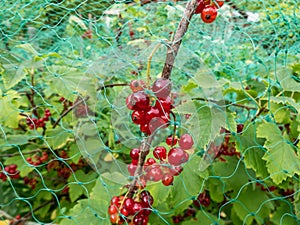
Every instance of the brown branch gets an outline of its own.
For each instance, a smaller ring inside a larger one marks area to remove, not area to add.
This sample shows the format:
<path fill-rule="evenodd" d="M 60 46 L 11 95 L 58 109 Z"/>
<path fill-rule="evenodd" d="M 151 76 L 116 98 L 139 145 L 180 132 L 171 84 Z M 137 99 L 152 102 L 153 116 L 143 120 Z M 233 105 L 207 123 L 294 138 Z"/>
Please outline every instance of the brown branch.
<path fill-rule="evenodd" d="M 178 27 L 174 35 L 173 41 L 172 41 L 171 45 L 168 46 L 166 58 L 164 66 L 162 73 L 162 77 L 168 79 L 170 78 L 171 72 L 173 68 L 174 62 L 180 47 L 183 37 L 187 31 L 190 21 L 194 13 L 195 8 L 196 8 L 198 3 L 197 0 L 192 0 L 187 3 L 185 10 Z"/>
<path fill-rule="evenodd" d="M 118 84 L 110 84 L 104 85 L 98 88 L 97 91 L 102 90 L 106 88 L 110 88 L 118 86 L 127 86 L 130 84 L 125 83 L 122 83 Z"/>
<path fill-rule="evenodd" d="M 197 0 L 193 0 L 188 2 L 185 9 L 184 13 L 177 29 L 174 36 L 172 43 L 168 48 L 166 58 L 165 64 L 162 73 L 162 77 L 168 79 L 170 77 L 174 62 L 181 44 L 182 39 L 188 28 L 191 19 L 195 9 L 198 3 Z M 143 172 L 143 169 L 147 155 L 151 146 L 151 144 L 156 132 L 154 132 L 151 136 L 147 137 L 142 143 L 140 147 L 140 153 L 137 167 L 132 181 L 129 185 L 127 194 L 128 198 L 133 198 L 134 194 L 137 187 L 137 183 L 139 179 Z"/>
<path fill-rule="evenodd" d="M 64 111 L 53 125 L 53 128 L 55 128 L 63 117 L 65 116 L 70 112 L 77 106 L 86 101 L 89 99 L 89 96 L 86 97 L 79 101 L 75 103 L 70 107 Z"/>

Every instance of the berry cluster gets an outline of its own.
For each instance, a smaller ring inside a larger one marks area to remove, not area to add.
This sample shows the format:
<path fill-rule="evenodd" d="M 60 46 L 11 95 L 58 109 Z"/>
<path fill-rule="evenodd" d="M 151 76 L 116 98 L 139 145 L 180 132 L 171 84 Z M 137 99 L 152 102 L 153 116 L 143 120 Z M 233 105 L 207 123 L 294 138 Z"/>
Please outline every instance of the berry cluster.
<path fill-rule="evenodd" d="M 166 143 L 171 147 L 167 152 L 167 148 L 163 146 L 158 146 L 153 149 L 153 154 L 154 158 L 150 157 L 146 160 L 143 168 L 144 174 L 140 178 L 140 179 L 144 187 L 147 180 L 156 182 L 161 180 L 164 185 L 168 186 L 172 184 L 175 176 L 179 175 L 182 171 L 182 164 L 188 161 L 189 157 L 187 150 L 192 149 L 194 142 L 192 136 L 188 134 L 182 134 L 179 140 L 171 136 L 166 139 Z M 133 148 L 130 153 L 130 156 L 132 160 L 131 164 L 128 165 L 128 170 L 130 175 L 133 176 L 137 167 L 138 162 L 140 154 L 140 149 L 136 148 Z"/>
<path fill-rule="evenodd" d="M 139 80 L 135 80 L 131 81 L 130 86 L 133 93 L 128 96 L 126 100 L 126 104 L 129 109 L 133 111 L 131 117 L 133 122 L 139 125 L 141 131 L 147 135 L 153 134 L 155 130 L 159 128 L 166 128 L 170 119 L 170 112 L 172 108 L 172 103 L 170 95 L 171 89 L 171 81 L 167 79 L 163 78 L 158 78 L 153 84 L 151 89 L 154 95 L 153 97 L 146 93 L 145 89 L 145 85 L 143 81 Z"/>
<path fill-rule="evenodd" d="M 148 217 L 151 212 L 151 208 L 153 204 L 153 198 L 147 190 L 143 190 L 135 199 L 131 198 L 127 198 L 123 196 L 114 196 L 111 200 L 110 205 L 108 209 L 108 212 L 110 216 L 110 220 L 112 224 L 120 224 L 143 225 L 147 225 L 148 221 Z"/>
<path fill-rule="evenodd" d="M 37 166 L 42 164 L 43 163 L 47 162 L 49 157 L 47 153 L 48 152 L 42 152 L 42 156 L 41 156 L 38 154 L 34 155 L 34 157 L 28 157 L 27 156 L 26 161 L 32 165 Z"/>
<path fill-rule="evenodd" d="M 46 125 L 45 121 L 49 121 L 49 117 L 51 116 L 51 113 L 49 109 L 45 109 L 44 116 L 41 118 L 35 118 L 27 117 L 26 120 L 27 124 L 31 130 L 36 129 L 40 127 L 45 127 Z"/>
<path fill-rule="evenodd" d="M 25 185 L 29 185 L 31 189 L 35 189 L 36 185 L 38 182 L 36 178 L 30 178 L 26 176 L 23 180 Z"/>
<path fill-rule="evenodd" d="M 173 223 L 175 224 L 179 223 L 183 221 L 189 217 L 195 217 L 196 213 L 196 210 L 193 208 L 190 207 L 188 208 L 184 211 L 183 215 L 177 215 L 172 217 Z"/>
<path fill-rule="evenodd" d="M 0 178 L 2 181 L 6 181 L 7 179 L 7 175 L 12 179 L 18 179 L 20 176 L 20 171 L 17 170 L 17 165 L 15 164 L 11 164 L 13 165 L 5 166 L 4 171 L 5 169 L 6 175 L 4 172 L 0 172 Z"/>
<path fill-rule="evenodd" d="M 210 204 L 210 199 L 206 192 L 203 192 L 199 194 L 196 200 L 193 201 L 194 206 L 198 207 L 199 209 L 201 206 L 208 207 Z"/>
<path fill-rule="evenodd" d="M 216 18 L 218 14 L 217 9 L 223 6 L 224 2 L 224 0 L 223 1 L 213 0 L 196 0 L 198 1 L 198 5 L 195 11 L 195 14 L 201 14 L 201 19 L 206 23 L 212 23 Z"/>

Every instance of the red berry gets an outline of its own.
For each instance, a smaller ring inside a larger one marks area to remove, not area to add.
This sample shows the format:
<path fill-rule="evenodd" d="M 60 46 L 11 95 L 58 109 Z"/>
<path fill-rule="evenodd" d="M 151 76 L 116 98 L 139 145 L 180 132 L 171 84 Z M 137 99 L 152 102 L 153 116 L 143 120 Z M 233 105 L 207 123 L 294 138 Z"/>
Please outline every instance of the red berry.
<path fill-rule="evenodd" d="M 155 164 L 153 163 L 157 163 L 156 162 L 154 158 L 148 158 L 144 165 L 145 167 Z"/>
<path fill-rule="evenodd" d="M 155 148 L 153 154 L 156 159 L 162 160 L 166 159 L 166 155 L 167 151 L 166 148 L 162 146 L 159 146 Z"/>
<path fill-rule="evenodd" d="M 118 218 L 118 214 L 111 214 L 110 216 L 110 220 L 112 224 L 118 223 L 117 222 Z"/>
<path fill-rule="evenodd" d="M 131 105 L 133 110 L 148 110 L 150 107 L 150 100 L 147 94 L 144 93 L 146 92 L 140 91 L 134 93 L 129 96 L 129 100 L 128 100 L 130 105 Z"/>
<path fill-rule="evenodd" d="M 150 180 L 156 182 L 162 179 L 163 175 L 163 173 L 161 169 L 158 165 L 152 165 L 148 171 L 147 172 L 147 176 L 148 180 Z"/>
<path fill-rule="evenodd" d="M 179 141 L 179 145 L 183 150 L 187 150 L 191 149 L 194 143 L 192 136 L 188 134 L 184 134 L 180 137 Z"/>
<path fill-rule="evenodd" d="M 197 0 L 198 4 L 198 5 L 195 10 L 195 14 L 200 14 L 203 10 L 205 6 L 205 1 L 203 0 Z"/>
<path fill-rule="evenodd" d="M 132 80 L 130 83 L 130 87 L 133 92 L 136 92 L 144 90 L 145 86 L 145 83 L 141 80 Z"/>
<path fill-rule="evenodd" d="M 133 148 L 130 152 L 130 156 L 132 160 L 138 160 L 139 159 L 140 149 L 138 148 Z"/>
<path fill-rule="evenodd" d="M 110 205 L 108 209 L 108 212 L 110 215 L 118 213 L 118 209 L 116 205 Z"/>
<path fill-rule="evenodd" d="M 146 122 L 145 119 L 145 112 L 143 111 L 133 111 L 132 116 L 131 114 L 132 121 L 136 124 L 142 124 Z"/>
<path fill-rule="evenodd" d="M 130 100 L 132 96 L 132 94 L 130 95 L 126 98 L 126 104 L 128 109 L 133 110 L 133 106 Z"/>
<path fill-rule="evenodd" d="M 188 160 L 188 156 L 187 153 L 180 148 L 173 148 L 169 151 L 168 156 L 168 162 L 172 165 L 177 166 L 181 165 L 181 164 L 186 162 Z"/>
<path fill-rule="evenodd" d="M 131 163 L 131 164 L 128 165 L 128 171 L 130 175 L 130 176 L 134 176 L 135 171 L 137 167 L 137 166 Z"/>
<path fill-rule="evenodd" d="M 203 21 L 203 22 L 207 23 L 211 23 L 216 19 L 218 12 L 217 13 L 217 8 L 214 6 L 213 6 L 207 5 L 209 6 L 205 6 L 201 14 L 201 18 Z"/>
<path fill-rule="evenodd" d="M 133 208 L 134 213 L 139 213 L 142 209 L 143 207 L 141 203 L 139 202 L 135 202 Z"/>
<path fill-rule="evenodd" d="M 146 135 L 150 135 L 151 133 L 150 129 L 149 128 L 149 124 L 147 123 L 145 124 L 141 124 L 140 127 L 141 132 L 145 133 Z"/>
<path fill-rule="evenodd" d="M 121 207 L 120 213 L 126 217 L 128 217 L 130 214 L 128 210 L 124 207 L 122 209 Z"/>
<path fill-rule="evenodd" d="M 113 198 L 112 196 L 111 203 L 110 201 L 111 205 L 116 205 L 118 208 L 120 204 L 120 202 L 119 204 L 120 200 L 119 196 L 114 196 Z"/>
<path fill-rule="evenodd" d="M 168 127 L 169 123 L 168 124 L 169 120 L 169 119 L 163 116 L 161 117 L 154 117 L 149 123 L 149 129 L 150 133 L 154 133 L 157 129 L 162 129 Z"/>
<path fill-rule="evenodd" d="M 158 98 L 156 101 L 155 108 L 157 108 L 161 113 L 163 116 L 165 113 L 169 113 L 172 107 L 172 101 L 170 96 L 169 95 L 166 99 Z"/>
<path fill-rule="evenodd" d="M 173 136 L 170 136 L 166 138 L 166 144 L 170 146 L 173 146 L 177 144 L 177 139 L 175 136 L 173 139 Z"/>
<path fill-rule="evenodd" d="M 126 198 L 124 202 L 124 207 L 128 210 L 129 214 L 134 214 L 134 209 L 133 211 L 134 204 L 134 200 L 131 198 Z"/>
<path fill-rule="evenodd" d="M 154 201 L 152 196 L 149 194 L 151 193 L 142 195 L 141 200 L 142 205 L 147 208 L 150 208 L 153 204 Z"/>
<path fill-rule="evenodd" d="M 146 123 L 149 123 L 153 118 L 158 117 L 160 116 L 160 112 L 157 108 L 151 107 L 145 114 L 145 119 Z"/>
<path fill-rule="evenodd" d="M 159 78 L 153 83 L 152 90 L 157 97 L 159 98 L 166 99 L 169 95 L 171 91 L 172 84 L 170 80 L 168 79 L 163 78 Z"/>
<path fill-rule="evenodd" d="M 173 183 L 174 177 L 170 174 L 165 174 L 162 178 L 162 183 L 166 186 L 172 185 Z"/>

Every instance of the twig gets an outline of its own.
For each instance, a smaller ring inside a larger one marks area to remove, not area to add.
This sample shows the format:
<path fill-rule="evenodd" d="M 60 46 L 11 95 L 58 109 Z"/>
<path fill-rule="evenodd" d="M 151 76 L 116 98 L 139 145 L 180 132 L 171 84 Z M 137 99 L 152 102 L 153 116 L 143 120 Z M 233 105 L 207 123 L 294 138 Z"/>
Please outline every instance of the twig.
<path fill-rule="evenodd" d="M 3 217 L 4 217 L 10 220 L 14 218 L 13 217 L 4 211 L 2 210 L 0 210 L 0 218 Z"/>
<path fill-rule="evenodd" d="M 174 62 L 176 57 L 183 37 L 187 30 L 191 19 L 195 9 L 198 4 L 197 0 L 193 0 L 190 2 L 188 2 L 181 20 L 177 29 L 174 36 L 172 44 L 168 47 L 165 64 L 162 73 L 162 77 L 168 79 L 170 77 Z M 132 181 L 129 185 L 127 196 L 130 198 L 132 198 L 134 194 L 137 187 L 137 183 L 140 176 L 142 175 L 146 157 L 149 152 L 150 147 L 153 139 L 155 135 L 155 131 L 151 136 L 147 137 L 142 143 L 140 147 L 140 153 L 137 167 Z"/>
<path fill-rule="evenodd" d="M 128 84 L 126 83 L 122 83 L 118 84 L 110 84 L 104 85 L 98 88 L 97 91 L 102 90 L 106 88 L 110 88 L 118 86 L 128 86 Z"/>
<path fill-rule="evenodd" d="M 65 116 L 77 106 L 81 104 L 83 102 L 87 101 L 89 98 L 89 96 L 86 97 L 79 101 L 75 103 L 70 107 L 64 111 L 53 125 L 53 128 L 55 128 L 63 117 Z"/>
<path fill-rule="evenodd" d="M 173 68 L 174 62 L 181 44 L 183 36 L 184 36 L 187 30 L 195 9 L 198 4 L 197 0 L 193 0 L 189 2 L 188 2 L 178 27 L 174 35 L 173 41 L 172 42 L 170 46 L 168 46 L 166 58 L 164 66 L 162 73 L 162 77 L 168 79 L 170 78 L 171 72 Z"/>

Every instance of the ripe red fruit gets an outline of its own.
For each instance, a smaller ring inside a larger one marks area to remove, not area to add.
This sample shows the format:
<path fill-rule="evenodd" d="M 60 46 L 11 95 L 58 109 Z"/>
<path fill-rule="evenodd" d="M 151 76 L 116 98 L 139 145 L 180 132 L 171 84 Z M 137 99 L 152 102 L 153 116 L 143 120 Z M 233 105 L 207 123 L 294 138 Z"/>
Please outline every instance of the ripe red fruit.
<path fill-rule="evenodd" d="M 153 118 L 158 117 L 160 116 L 160 112 L 159 109 L 152 107 L 145 113 L 145 115 L 144 119 L 146 123 L 149 123 Z"/>
<path fill-rule="evenodd" d="M 129 211 L 124 207 L 122 207 L 120 211 L 120 213 L 126 217 L 130 215 Z"/>
<path fill-rule="evenodd" d="M 139 159 L 140 149 L 138 148 L 133 148 L 130 152 L 130 156 L 132 160 L 138 160 Z"/>
<path fill-rule="evenodd" d="M 137 166 L 131 163 L 131 164 L 128 165 L 128 171 L 130 175 L 130 176 L 134 176 L 134 174 L 136 170 Z"/>
<path fill-rule="evenodd" d="M 141 211 L 143 207 L 141 203 L 139 202 L 135 202 L 133 208 L 134 213 L 137 213 Z"/>
<path fill-rule="evenodd" d="M 157 108 L 161 113 L 163 115 L 170 112 L 170 111 L 172 107 L 172 101 L 170 96 L 166 96 L 168 97 L 164 99 L 160 98 L 159 97 L 156 101 L 155 108 Z"/>
<path fill-rule="evenodd" d="M 196 14 L 200 14 L 203 10 L 205 6 L 205 1 L 203 0 L 197 0 L 198 4 L 198 6 L 196 8 L 194 13 Z"/>
<path fill-rule="evenodd" d="M 168 127 L 169 123 L 168 124 L 169 120 L 167 117 L 163 116 L 159 117 L 154 117 L 149 123 L 149 127 L 150 133 L 154 133 L 157 129 L 162 129 Z"/>
<path fill-rule="evenodd" d="M 147 172 L 147 179 L 152 181 L 156 182 L 162 179 L 163 175 L 163 173 L 159 166 L 157 165 L 152 165 Z"/>
<path fill-rule="evenodd" d="M 110 215 L 118 213 L 118 209 L 116 205 L 110 205 L 108 209 L 108 212 Z"/>
<path fill-rule="evenodd" d="M 146 208 L 150 208 L 153 204 L 154 201 L 152 196 L 149 194 L 150 195 L 145 195 L 141 197 L 141 201 L 142 205 Z"/>
<path fill-rule="evenodd" d="M 144 81 L 140 80 L 132 80 L 130 83 L 130 87 L 133 92 L 136 92 L 144 90 L 145 86 L 145 85 Z"/>
<path fill-rule="evenodd" d="M 110 216 L 110 220 L 112 224 L 118 223 L 117 222 L 118 218 L 118 214 L 111 214 Z"/>
<path fill-rule="evenodd" d="M 180 137 L 179 141 L 179 145 L 183 150 L 187 150 L 191 149 L 194 143 L 192 136 L 188 134 L 184 134 Z"/>
<path fill-rule="evenodd" d="M 145 123 L 145 112 L 143 111 L 133 111 L 132 116 L 131 114 L 132 121 L 136 124 L 141 124 Z"/>
<path fill-rule="evenodd" d="M 177 139 L 175 136 L 173 139 L 173 136 L 170 136 L 166 138 L 166 144 L 170 146 L 173 146 L 177 144 Z"/>
<path fill-rule="evenodd" d="M 152 90 L 157 97 L 159 98 L 166 99 L 169 95 L 171 91 L 172 84 L 170 80 L 168 79 L 163 78 L 159 78 L 153 83 Z"/>
<path fill-rule="evenodd" d="M 148 110 L 150 107 L 150 100 L 148 96 L 145 92 L 141 91 L 137 91 L 139 92 L 132 93 L 130 96 L 129 94 L 128 105 L 127 105 L 130 110 L 130 106 L 133 110 Z"/>
<path fill-rule="evenodd" d="M 216 19 L 218 12 L 217 13 L 217 8 L 215 6 L 207 5 L 209 6 L 205 6 L 201 14 L 201 18 L 203 21 L 203 22 L 207 23 L 211 23 Z"/>
<path fill-rule="evenodd" d="M 180 148 L 173 148 L 169 151 L 168 156 L 168 161 L 171 165 L 178 166 L 188 161 L 188 157 L 187 153 Z"/>
<path fill-rule="evenodd" d="M 134 204 L 134 200 L 131 198 L 126 198 L 124 202 L 124 207 L 128 210 L 129 214 L 134 214 L 134 209 L 133 211 Z"/>
<path fill-rule="evenodd" d="M 156 159 L 162 160 L 166 159 L 166 155 L 167 151 L 165 147 L 162 146 L 158 146 L 154 149 L 153 154 Z"/>
<path fill-rule="evenodd" d="M 173 183 L 174 177 L 170 174 L 165 174 L 162 178 L 162 183 L 166 186 L 172 185 Z"/>
<path fill-rule="evenodd" d="M 119 196 L 115 196 L 113 197 L 112 197 L 111 201 L 111 205 L 115 205 L 119 207 L 120 203 L 119 204 L 120 200 Z"/>

